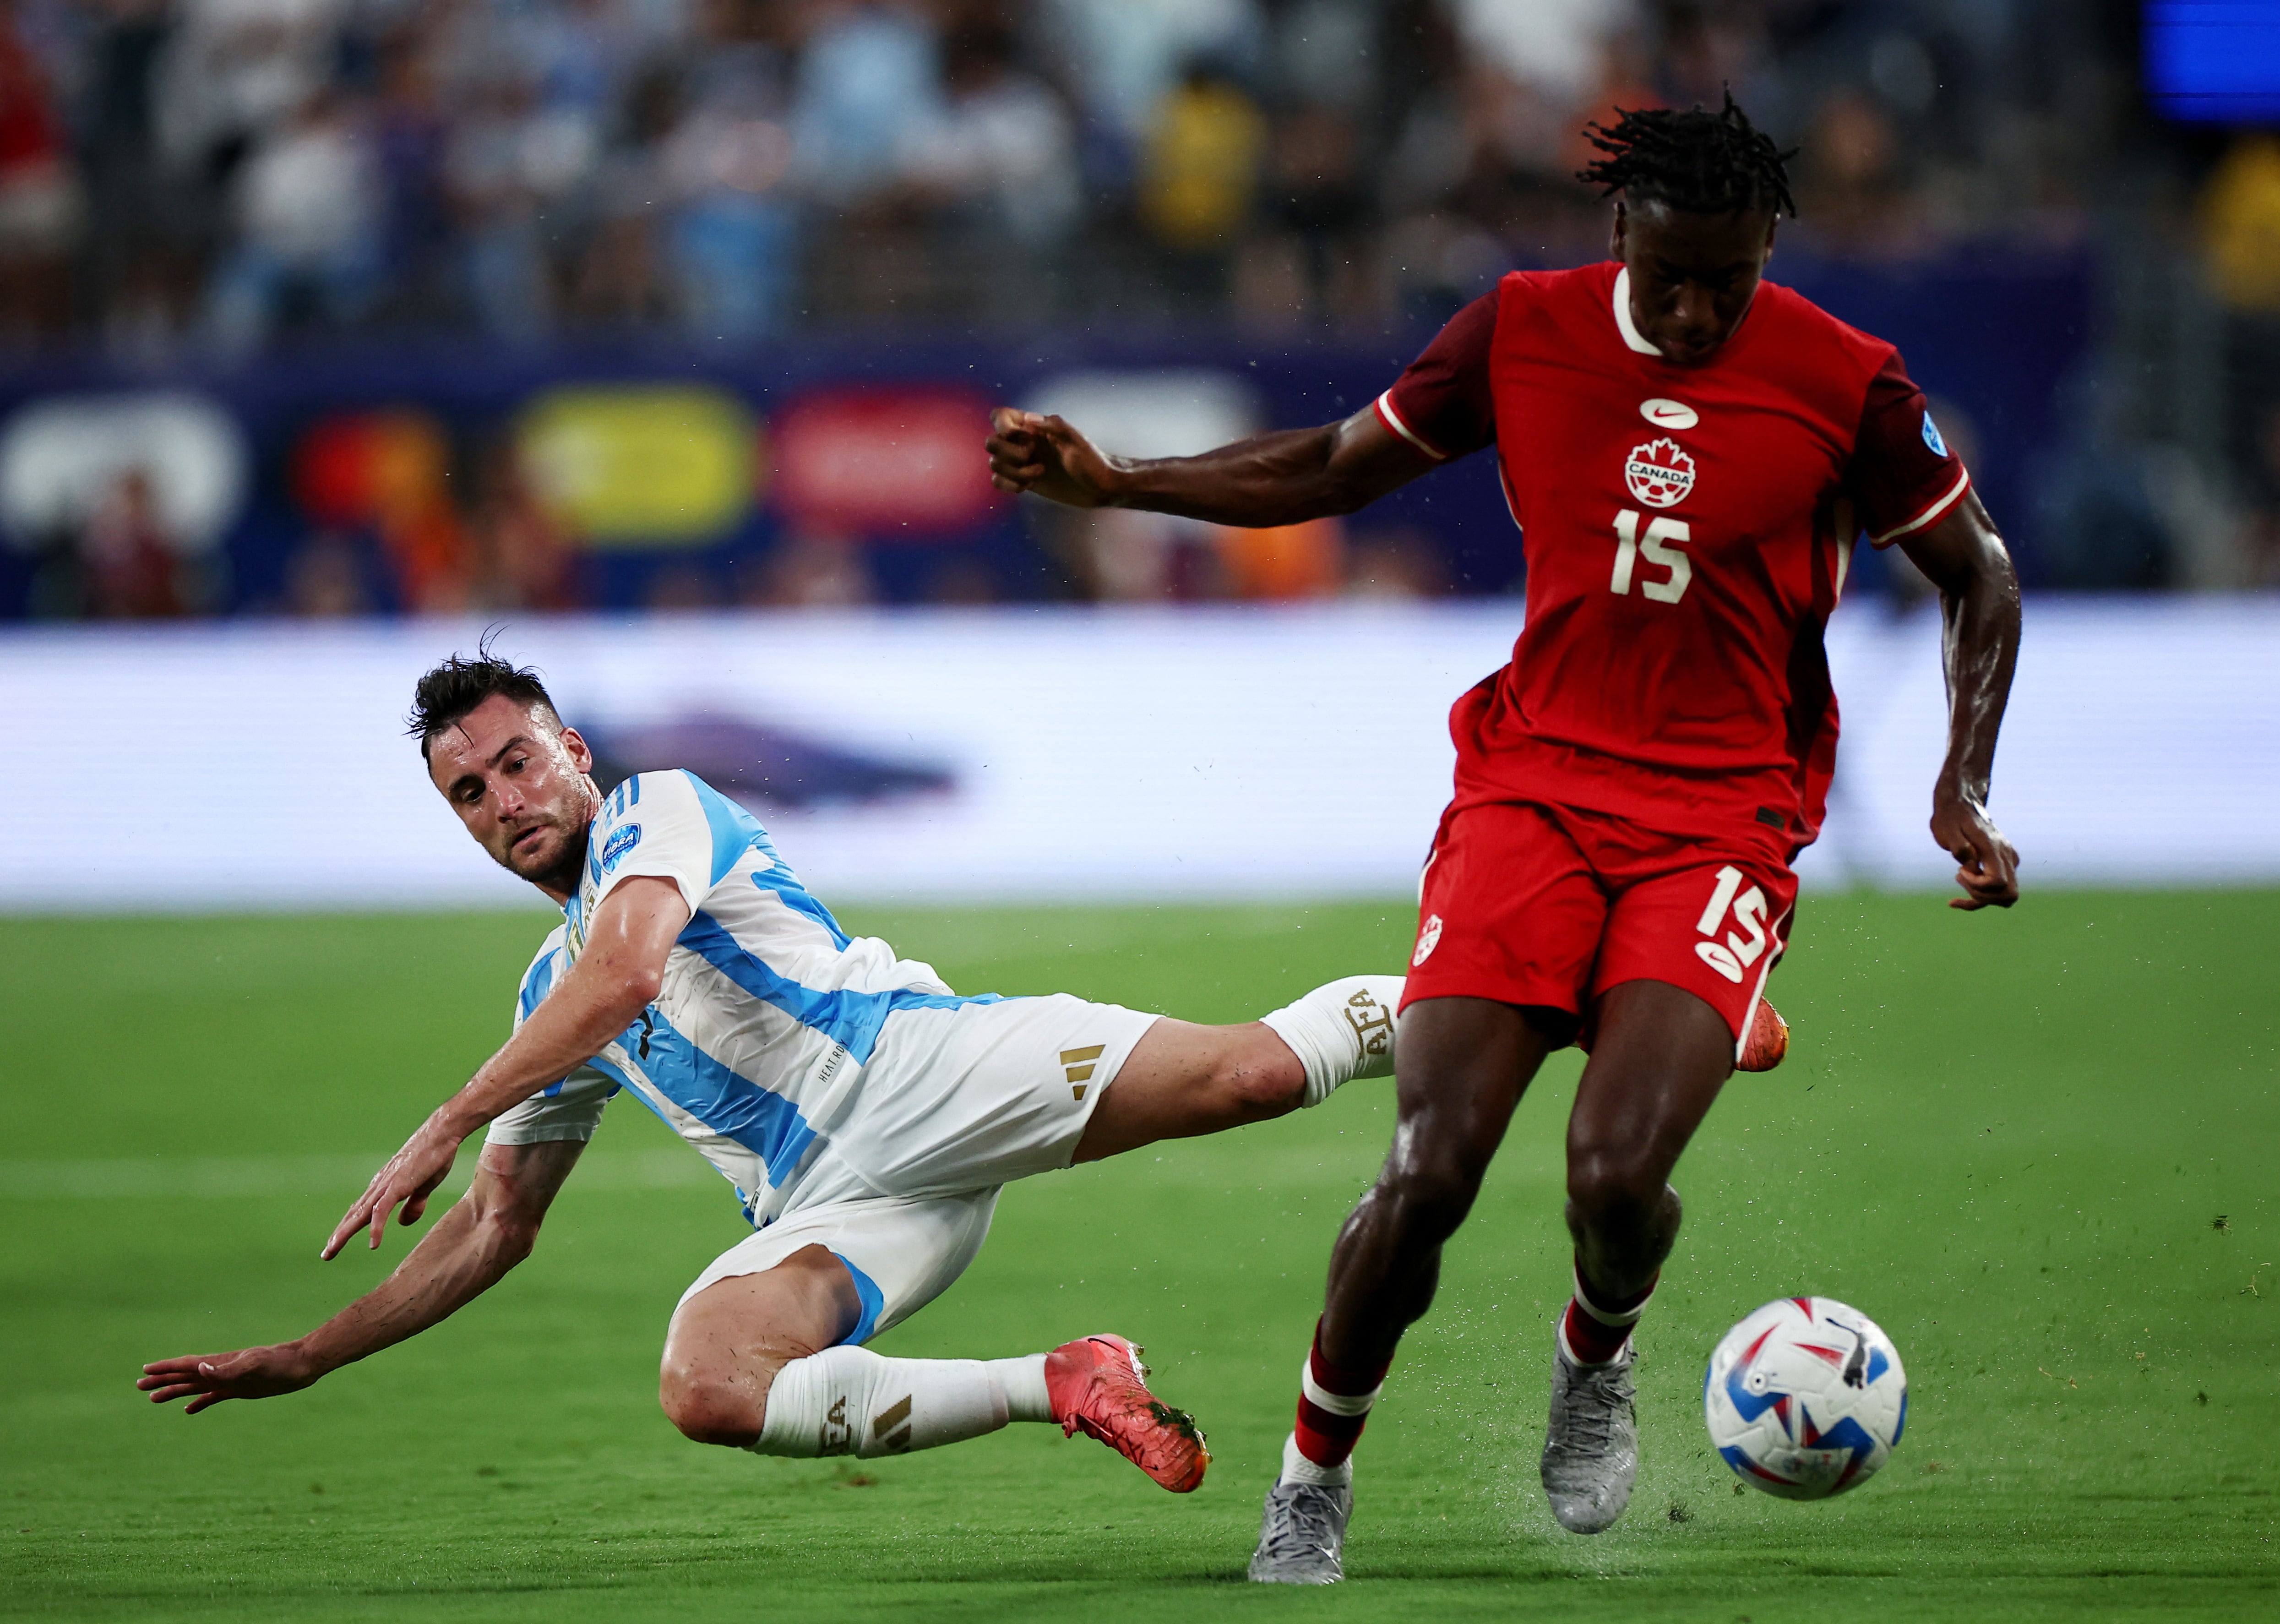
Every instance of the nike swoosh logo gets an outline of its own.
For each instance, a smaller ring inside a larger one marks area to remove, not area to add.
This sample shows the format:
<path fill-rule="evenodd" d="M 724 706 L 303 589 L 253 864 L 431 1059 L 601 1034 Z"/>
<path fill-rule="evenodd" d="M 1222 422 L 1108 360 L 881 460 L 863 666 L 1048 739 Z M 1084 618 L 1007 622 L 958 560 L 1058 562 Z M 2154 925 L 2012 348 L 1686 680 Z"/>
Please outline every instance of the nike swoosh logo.
<path fill-rule="evenodd" d="M 1683 402 L 1659 397 L 1642 402 L 1639 408 L 1642 416 L 1656 427 L 1680 429 L 1693 427 L 1699 420 L 1698 413 Z"/>

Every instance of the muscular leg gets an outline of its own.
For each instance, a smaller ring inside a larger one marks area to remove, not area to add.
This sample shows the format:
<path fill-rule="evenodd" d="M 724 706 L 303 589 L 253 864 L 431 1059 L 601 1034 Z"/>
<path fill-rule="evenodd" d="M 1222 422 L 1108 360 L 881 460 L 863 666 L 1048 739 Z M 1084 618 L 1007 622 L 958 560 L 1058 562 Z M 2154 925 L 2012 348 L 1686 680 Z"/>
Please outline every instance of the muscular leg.
<path fill-rule="evenodd" d="M 1641 980 L 1619 984 L 1604 994 L 1597 1007 L 1598 1037 L 1579 1083 L 1568 1135 L 1568 1224 L 1575 1237 L 1579 1269 L 1588 1284 L 1608 1301 L 1634 1297 L 1647 1288 L 1674 1245 L 1683 1210 L 1668 1176 L 1733 1069 L 1734 1039 L 1722 1017 L 1702 998 L 1668 983 Z"/>
<path fill-rule="evenodd" d="M 794 1459 L 843 1454 L 868 1458 L 936 1447 L 994 1432 L 1010 1421 L 1055 1422 L 1106 1443 L 1175 1493 L 1198 1485 L 1210 1459 L 1191 1418 L 1159 1402 L 1145 1386 L 1136 1349 L 1119 1337 L 1094 1335 L 1046 1352 L 997 1360 L 889 1358 L 842 1342 L 860 1321 L 861 1306 L 846 1265 L 825 1246 L 805 1246 L 767 1270 L 721 1279 L 685 1302 L 673 1318 L 662 1363 L 659 1401 L 674 1425 L 692 1440 Z"/>
<path fill-rule="evenodd" d="M 1078 1162 L 1098 1159 L 1160 1140 L 1214 1133 L 1272 1118 L 1321 1100 L 1350 1079 L 1389 1074 L 1394 1060 L 1392 1010 L 1399 1003 L 1400 977 L 1358 974 L 1323 985 L 1259 1021 L 1217 1028 L 1159 1018 L 1142 1036 L 1101 1096 L 1074 1156 Z"/>
<path fill-rule="evenodd" d="M 1075 1161 L 1085 1162 L 1123 1152 L 1161 1139 L 1201 1135 L 1271 1119 L 1298 1108 L 1306 1081 L 1303 1066 L 1290 1047 L 1263 1022 L 1226 1027 L 1204 1026 L 1165 1018 L 1158 1020 L 1139 1041 L 1101 1098 L 1075 1151 Z"/>
<path fill-rule="evenodd" d="M 660 1380 L 660 1402 L 678 1428 L 695 1441 L 799 1458 L 834 1455 L 874 1456 L 928 1448 L 990 1433 L 1013 1420 L 1053 1420 L 1045 1354 L 996 1361 L 890 1359 L 841 1342 L 858 1324 L 861 1308 L 847 1267 L 820 1244 L 803 1248 L 770 1269 L 718 1281 L 682 1305 L 668 1333 Z"/>
<path fill-rule="evenodd" d="M 1560 1320 L 1541 1477 L 1556 1520 L 1573 1533 L 1597 1534 L 1614 1525 L 1628 1506 L 1637 1475 L 1637 1442 L 1629 1338 L 1676 1235 L 1682 1208 L 1668 1176 L 1732 1068 L 1735 1046 L 1723 1018 L 1701 997 L 1668 983 L 1640 979 L 1618 984 L 1597 1001 L 1598 1035 L 1578 1088 L 1568 1135 L 1568 1220 L 1575 1243 L 1577 1289 Z"/>
<path fill-rule="evenodd" d="M 663 1353 L 659 1401 L 674 1425 L 693 1441 L 747 1449 L 759 1439 L 769 1387 L 783 1366 L 836 1345 L 856 1327 L 861 1305 L 846 1268 L 826 1247 L 811 1244 L 765 1272 L 721 1279 L 682 1305 L 673 1318 Z"/>
<path fill-rule="evenodd" d="M 1402 1331 L 1425 1312 L 1436 1290 L 1442 1245 L 1465 1219 L 1520 1097 L 1549 1051 L 1565 1039 L 1572 1021 L 1554 1011 L 1531 1011 L 1483 998 L 1450 997 L 1417 1001 L 1403 1013 L 1399 1028 L 1398 1117 L 1392 1143 L 1376 1181 L 1346 1220 L 1334 1249 L 1321 1335 L 1322 1356 L 1342 1367 L 1358 1371 L 1381 1369 L 1390 1358 Z"/>

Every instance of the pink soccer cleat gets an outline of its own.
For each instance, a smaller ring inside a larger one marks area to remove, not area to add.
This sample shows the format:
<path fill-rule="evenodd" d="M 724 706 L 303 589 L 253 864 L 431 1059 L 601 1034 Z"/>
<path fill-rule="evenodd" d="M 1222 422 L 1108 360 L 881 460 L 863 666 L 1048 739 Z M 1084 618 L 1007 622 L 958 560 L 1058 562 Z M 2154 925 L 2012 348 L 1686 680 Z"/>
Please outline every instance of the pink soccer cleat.
<path fill-rule="evenodd" d="M 1205 1439 L 1190 1414 L 1160 1403 L 1146 1388 L 1140 1349 L 1119 1335 L 1099 1334 L 1067 1343 L 1046 1355 L 1045 1377 L 1051 1413 L 1068 1436 L 1081 1431 L 1114 1448 L 1167 1489 L 1175 1493 L 1190 1492 L 1201 1483 L 1211 1458 Z"/>
<path fill-rule="evenodd" d="M 1775 1068 L 1784 1058 L 1789 1044 L 1789 1027 L 1770 1002 L 1760 998 L 1757 1003 L 1736 1060 L 1737 1069 L 1743 1072 L 1765 1072 Z"/>

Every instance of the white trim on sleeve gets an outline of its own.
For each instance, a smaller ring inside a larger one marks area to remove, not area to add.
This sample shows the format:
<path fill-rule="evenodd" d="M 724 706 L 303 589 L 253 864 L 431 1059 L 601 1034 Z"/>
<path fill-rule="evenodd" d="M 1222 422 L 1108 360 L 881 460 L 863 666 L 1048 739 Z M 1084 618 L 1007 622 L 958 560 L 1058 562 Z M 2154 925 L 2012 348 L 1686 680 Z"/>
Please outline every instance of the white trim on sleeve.
<path fill-rule="evenodd" d="M 1879 547 L 1929 525 L 1939 518 L 1960 497 L 1970 483 L 1968 471 L 1960 471 L 1958 481 L 1942 496 L 1914 519 L 1884 533 L 1870 537 L 1871 544 Z"/>
<path fill-rule="evenodd" d="M 1379 396 L 1375 404 L 1381 419 L 1399 435 L 1436 461 L 1448 460 L 1446 454 L 1437 450 L 1406 425 L 1399 417 L 1391 402 L 1391 391 L 1390 388 Z"/>

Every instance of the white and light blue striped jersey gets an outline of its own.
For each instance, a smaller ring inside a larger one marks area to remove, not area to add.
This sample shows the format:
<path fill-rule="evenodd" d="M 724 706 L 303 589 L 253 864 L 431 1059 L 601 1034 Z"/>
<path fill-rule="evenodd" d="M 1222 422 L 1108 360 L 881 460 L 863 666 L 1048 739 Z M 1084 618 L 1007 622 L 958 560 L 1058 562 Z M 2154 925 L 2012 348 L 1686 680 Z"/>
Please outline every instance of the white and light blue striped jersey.
<path fill-rule="evenodd" d="M 763 827 L 746 811 L 688 772 L 642 773 L 609 793 L 590 829 L 583 882 L 523 978 L 515 1019 L 520 1025 L 583 949 L 585 923 L 615 886 L 634 876 L 666 877 L 677 885 L 692 913 L 667 958 L 659 995 L 640 1019 L 577 1073 L 497 1118 L 489 1139 L 504 1144 L 590 1137 L 609 1097 L 628 1089 L 731 1181 L 750 1221 L 761 1226 L 778 1214 L 797 1176 L 851 1120 L 883 1027 L 895 1012 L 998 1000 L 958 998 L 927 964 L 900 960 L 882 940 L 849 937 L 779 856 Z"/>

